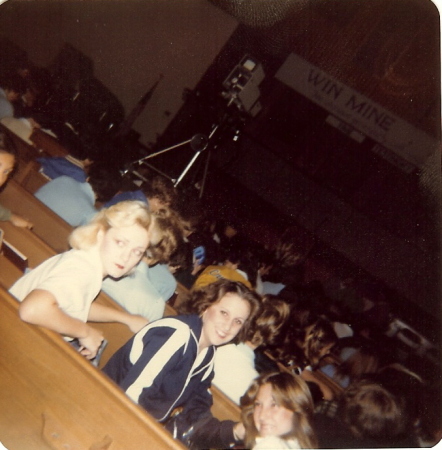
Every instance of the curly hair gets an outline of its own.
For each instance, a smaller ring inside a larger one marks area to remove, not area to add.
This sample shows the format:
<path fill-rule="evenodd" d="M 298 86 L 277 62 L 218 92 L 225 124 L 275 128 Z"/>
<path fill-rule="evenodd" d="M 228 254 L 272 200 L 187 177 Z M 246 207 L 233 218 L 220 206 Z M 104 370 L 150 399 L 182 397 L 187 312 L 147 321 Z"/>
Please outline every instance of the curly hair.
<path fill-rule="evenodd" d="M 174 215 L 165 216 L 153 215 L 152 235 L 150 241 L 151 243 L 148 249 L 148 256 L 153 260 L 162 264 L 166 264 L 169 263 L 171 256 L 175 251 L 183 240 L 183 230 L 180 223 Z"/>
<path fill-rule="evenodd" d="M 407 423 L 407 414 L 405 410 L 405 403 L 402 399 L 395 396 L 391 392 L 381 385 L 369 379 L 361 379 L 352 383 L 344 392 L 340 400 L 340 404 L 339 409 L 342 413 L 342 419 L 348 425 L 355 436 L 360 437 L 385 440 L 392 439 L 405 431 L 405 427 Z"/>
<path fill-rule="evenodd" d="M 246 342 L 250 327 L 254 321 L 256 316 L 259 312 L 261 305 L 261 300 L 258 294 L 248 288 L 243 283 L 232 281 L 225 279 L 221 279 L 215 282 L 194 290 L 186 302 L 180 305 L 180 313 L 195 313 L 201 316 L 207 308 L 217 303 L 226 295 L 233 294 L 248 302 L 250 306 L 250 313 L 247 319 L 244 323 L 236 337 L 232 341 L 232 343 Z"/>
<path fill-rule="evenodd" d="M 88 224 L 76 228 L 71 234 L 69 238 L 69 243 L 72 248 L 86 250 L 91 248 L 96 244 L 99 231 L 102 230 L 106 231 L 114 227 L 119 227 L 130 226 L 137 224 L 149 232 L 152 225 L 152 217 L 147 205 L 140 201 L 123 201 L 102 210 L 97 213 Z"/>
<path fill-rule="evenodd" d="M 268 294 L 262 297 L 262 307 L 250 330 L 250 335 L 248 339 L 254 346 L 260 346 L 265 343 L 265 344 L 269 345 L 273 344 L 281 329 L 288 318 L 290 313 L 290 308 L 288 304 L 275 296 Z"/>
<path fill-rule="evenodd" d="M 320 316 L 306 309 L 297 310 L 296 308 L 291 311 L 290 319 L 286 323 L 284 329 L 280 332 L 278 342 L 273 347 L 278 359 L 289 365 L 304 367 L 311 365 L 314 369 L 321 359 L 328 354 L 337 342 L 338 339 L 331 322 L 327 317 Z"/>
<path fill-rule="evenodd" d="M 177 196 L 176 190 L 171 182 L 165 178 L 161 176 L 155 176 L 150 182 L 146 182 L 142 187 L 142 192 L 146 195 L 147 199 L 152 198 L 158 198 L 164 205 L 168 206 L 174 203 Z"/>
<path fill-rule="evenodd" d="M 302 348 L 306 359 L 312 367 L 316 367 L 321 359 L 328 354 L 337 341 L 337 336 L 329 319 L 320 316 L 315 323 L 307 327 L 306 326 Z"/>
<path fill-rule="evenodd" d="M 254 417 L 255 402 L 261 387 L 266 384 L 270 384 L 272 391 L 272 395 L 277 405 L 281 406 L 293 412 L 293 424 L 292 431 L 281 438 L 288 440 L 295 439 L 298 441 L 301 448 L 316 448 L 318 445 L 316 436 L 312 425 L 312 421 L 314 406 L 310 391 L 305 381 L 299 376 L 293 375 L 287 372 L 276 372 L 262 375 L 255 379 L 247 391 L 241 399 L 241 418 L 246 430 L 245 448 L 253 448 L 258 435 L 258 431 L 255 425 Z"/>

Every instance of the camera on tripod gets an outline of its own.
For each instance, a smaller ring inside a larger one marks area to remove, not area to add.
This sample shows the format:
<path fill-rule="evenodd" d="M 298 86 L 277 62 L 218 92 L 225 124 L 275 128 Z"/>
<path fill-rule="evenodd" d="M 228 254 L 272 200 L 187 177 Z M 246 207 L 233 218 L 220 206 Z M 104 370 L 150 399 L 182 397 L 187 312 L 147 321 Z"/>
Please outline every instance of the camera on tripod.
<path fill-rule="evenodd" d="M 228 101 L 228 106 L 234 104 L 238 109 L 251 115 L 256 116 L 262 108 L 261 104 L 259 100 L 260 94 L 259 86 L 265 77 L 264 71 L 262 66 L 259 62 L 249 55 L 245 55 L 230 73 L 223 83 L 224 90 L 221 95 Z"/>

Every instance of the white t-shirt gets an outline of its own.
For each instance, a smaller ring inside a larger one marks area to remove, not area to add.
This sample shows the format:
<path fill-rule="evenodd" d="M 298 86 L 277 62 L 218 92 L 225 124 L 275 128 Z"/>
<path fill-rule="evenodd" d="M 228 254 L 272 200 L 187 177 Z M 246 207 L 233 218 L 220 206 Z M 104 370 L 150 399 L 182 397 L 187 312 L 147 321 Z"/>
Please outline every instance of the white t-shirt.
<path fill-rule="evenodd" d="M 263 437 L 265 438 L 257 437 L 256 439 L 256 443 L 252 450 L 270 450 L 291 449 L 299 449 L 301 448 L 298 441 L 296 439 L 284 440 L 278 437 L 274 436 Z"/>
<path fill-rule="evenodd" d="M 109 277 L 103 280 L 102 290 L 132 314 L 136 314 L 141 315 L 146 318 L 151 322 L 164 316 L 165 304 L 166 300 L 159 293 L 149 277 L 149 266 L 142 260 L 135 269 L 132 274 L 117 280 Z"/>
<path fill-rule="evenodd" d="M 228 344 L 217 348 L 215 359 L 213 384 L 236 403 L 240 404 L 240 399 L 245 393 L 254 379 L 259 375 L 255 368 L 255 355 L 253 349 L 244 343 L 238 344 Z"/>
<path fill-rule="evenodd" d="M 53 256 L 19 279 L 10 289 L 10 293 L 21 302 L 33 289 L 46 290 L 53 294 L 61 310 L 70 316 L 86 322 L 92 301 L 96 298 L 101 289 L 103 269 L 98 249 L 94 248 L 90 250 L 73 250 Z"/>

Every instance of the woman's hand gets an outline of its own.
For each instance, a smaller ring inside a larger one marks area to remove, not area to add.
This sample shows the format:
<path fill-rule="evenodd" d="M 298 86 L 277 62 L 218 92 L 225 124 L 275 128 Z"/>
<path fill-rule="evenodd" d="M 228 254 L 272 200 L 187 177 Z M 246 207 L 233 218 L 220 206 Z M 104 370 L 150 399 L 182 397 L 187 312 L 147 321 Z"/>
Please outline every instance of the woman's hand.
<path fill-rule="evenodd" d="M 128 316 L 125 322 L 132 332 L 136 333 L 149 323 L 149 322 L 145 317 L 138 315 L 128 315 Z"/>
<path fill-rule="evenodd" d="M 11 214 L 10 221 L 14 226 L 22 228 L 32 229 L 33 225 L 29 220 L 24 218 L 20 216 L 15 214 Z"/>
<path fill-rule="evenodd" d="M 94 328 L 88 326 L 88 331 L 87 335 L 83 338 L 78 338 L 79 342 L 83 348 L 80 350 L 80 354 L 81 354 L 90 360 L 94 358 L 97 354 L 98 350 L 101 345 L 102 341 L 104 340 L 103 335 L 101 331 Z"/>
<path fill-rule="evenodd" d="M 244 441 L 245 437 L 245 428 L 242 422 L 239 422 L 235 424 L 233 429 L 233 433 L 236 441 Z"/>

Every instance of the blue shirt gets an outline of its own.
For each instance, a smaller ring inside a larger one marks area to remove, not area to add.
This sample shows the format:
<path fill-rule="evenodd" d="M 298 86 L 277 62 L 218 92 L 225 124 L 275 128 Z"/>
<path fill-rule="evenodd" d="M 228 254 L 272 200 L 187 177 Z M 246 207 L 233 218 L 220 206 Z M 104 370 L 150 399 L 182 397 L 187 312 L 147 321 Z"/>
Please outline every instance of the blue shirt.
<path fill-rule="evenodd" d="M 97 211 L 94 206 L 95 202 L 95 196 L 90 184 L 86 182 L 81 183 L 68 176 L 61 176 L 43 185 L 34 195 L 53 211 L 72 226 L 74 227 L 88 223 L 92 217 Z"/>
<path fill-rule="evenodd" d="M 148 275 L 150 280 L 157 290 L 162 298 L 168 301 L 172 296 L 175 292 L 177 286 L 177 282 L 175 278 L 169 270 L 167 265 L 163 264 L 156 264 L 156 265 L 149 267 Z"/>
<path fill-rule="evenodd" d="M 150 270 L 148 266 L 145 262 L 141 261 L 135 269 L 133 273 L 119 279 L 114 279 L 110 277 L 105 278 L 102 285 L 102 290 L 132 314 L 136 314 L 141 315 L 146 318 L 151 322 L 164 316 L 165 303 L 166 299 L 162 297 L 151 280 L 149 274 Z"/>
<path fill-rule="evenodd" d="M 56 178 L 63 175 L 69 176 L 79 182 L 86 182 L 87 177 L 85 171 L 80 167 L 74 164 L 63 157 L 42 157 L 36 159 L 41 164 L 43 173 L 52 179 Z"/>

